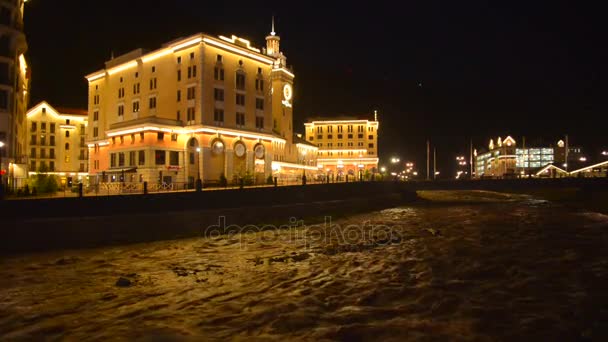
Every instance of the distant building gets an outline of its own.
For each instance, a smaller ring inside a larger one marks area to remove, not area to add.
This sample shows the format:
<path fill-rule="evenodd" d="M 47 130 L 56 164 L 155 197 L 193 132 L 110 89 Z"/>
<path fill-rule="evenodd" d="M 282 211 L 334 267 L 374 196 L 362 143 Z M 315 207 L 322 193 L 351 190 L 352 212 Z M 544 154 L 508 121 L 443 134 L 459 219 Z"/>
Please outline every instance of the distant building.
<path fill-rule="evenodd" d="M 192 186 L 198 178 L 206 182 L 219 182 L 224 176 L 228 181 L 249 174 L 259 183 L 266 181 L 270 175 L 285 177 L 301 173 L 309 167 L 298 162 L 301 153 L 306 147 L 299 148 L 294 144 L 293 123 L 293 83 L 295 75 L 287 66 L 286 58 L 280 50 L 280 39 L 273 31 L 266 37 L 266 48 L 260 49 L 253 47 L 248 40 L 237 37 L 215 37 L 200 33 L 168 42 L 158 49 L 150 52 L 139 49 L 107 61 L 104 69 L 86 76 L 89 86 L 89 168 L 92 182 L 121 182 L 186 183 Z"/>
<path fill-rule="evenodd" d="M 27 46 L 23 23 L 24 0 L 15 0 L 11 1 L 0 1 L 0 142 L 4 143 L 0 150 L 0 171 L 3 175 L 1 181 L 11 189 L 21 186 L 15 181 L 22 177 L 26 171 L 25 145 L 26 125 L 26 111 L 28 106 L 30 81 L 29 71 L 24 54 L 27 50 Z"/>
<path fill-rule="evenodd" d="M 317 156 L 318 167 L 324 174 L 342 179 L 347 175 L 358 177 L 366 173 L 378 173 L 378 134 L 379 124 L 376 113 L 373 120 L 363 119 L 352 117 L 320 118 L 309 119 L 305 124 L 306 140 L 318 147 Z"/>
<path fill-rule="evenodd" d="M 559 140 L 555 146 L 550 145 L 546 146 L 518 146 L 516 141 L 511 136 L 507 136 L 504 140 L 500 137 L 495 141 L 491 138 L 487 149 L 474 150 L 474 174 L 475 178 L 491 178 L 538 177 L 559 177 L 568 176 L 568 163 L 571 167 L 581 162 L 581 147 L 569 147 L 567 154 L 565 144 L 563 140 Z"/>
<path fill-rule="evenodd" d="M 88 149 L 86 143 L 86 137 L 88 118 L 86 109 L 77 109 L 57 108 L 53 107 L 43 100 L 27 112 L 27 141 L 26 145 L 29 162 L 27 166 L 29 176 L 41 171 L 58 176 L 62 185 L 70 185 L 78 181 L 85 182 L 88 174 Z"/>

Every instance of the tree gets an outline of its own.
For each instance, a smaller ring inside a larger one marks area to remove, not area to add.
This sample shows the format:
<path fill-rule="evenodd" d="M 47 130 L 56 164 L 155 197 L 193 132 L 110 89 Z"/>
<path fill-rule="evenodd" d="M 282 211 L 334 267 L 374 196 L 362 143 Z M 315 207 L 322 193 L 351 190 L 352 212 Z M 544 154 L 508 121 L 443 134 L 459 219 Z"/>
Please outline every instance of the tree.
<path fill-rule="evenodd" d="M 42 164 L 33 178 L 30 182 L 32 187 L 36 189 L 37 193 L 53 193 L 57 191 L 59 187 L 56 177 L 53 175 L 48 175 L 48 167 L 44 164 Z"/>

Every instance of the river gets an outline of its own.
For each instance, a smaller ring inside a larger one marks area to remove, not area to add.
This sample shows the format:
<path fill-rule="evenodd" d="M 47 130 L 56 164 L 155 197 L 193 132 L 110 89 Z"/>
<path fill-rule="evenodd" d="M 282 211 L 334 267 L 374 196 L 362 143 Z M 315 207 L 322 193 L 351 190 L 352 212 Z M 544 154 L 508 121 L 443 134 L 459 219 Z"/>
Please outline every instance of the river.
<path fill-rule="evenodd" d="M 608 340 L 608 216 L 564 207 L 527 196 L 477 192 L 440 193 L 455 200 L 415 204 L 311 224 L 295 221 L 287 229 L 244 232 L 240 234 L 100 248 L 14 256 L 0 260 L 0 340 L 161 340 L 184 341 L 206 339 L 267 340 L 492 340 Z"/>

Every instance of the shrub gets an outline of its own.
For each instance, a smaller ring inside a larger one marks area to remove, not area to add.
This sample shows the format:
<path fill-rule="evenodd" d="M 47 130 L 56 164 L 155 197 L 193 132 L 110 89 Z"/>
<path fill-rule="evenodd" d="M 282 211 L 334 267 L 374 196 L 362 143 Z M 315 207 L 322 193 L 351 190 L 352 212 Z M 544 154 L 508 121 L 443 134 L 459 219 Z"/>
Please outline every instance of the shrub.
<path fill-rule="evenodd" d="M 225 187 L 227 186 L 227 180 L 223 172 L 220 176 L 219 183 L 220 186 Z"/>
<path fill-rule="evenodd" d="M 254 178 L 252 174 L 248 171 L 247 171 L 242 178 L 243 178 L 243 181 L 244 185 L 249 186 L 254 184 Z"/>

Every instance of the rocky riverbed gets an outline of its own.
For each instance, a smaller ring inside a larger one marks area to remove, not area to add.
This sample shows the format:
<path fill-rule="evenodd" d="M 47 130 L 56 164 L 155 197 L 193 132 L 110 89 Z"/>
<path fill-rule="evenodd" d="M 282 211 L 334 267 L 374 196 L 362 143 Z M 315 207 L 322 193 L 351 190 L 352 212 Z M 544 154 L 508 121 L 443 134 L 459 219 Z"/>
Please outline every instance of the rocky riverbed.
<path fill-rule="evenodd" d="M 245 227 L 243 233 L 123 246 L 6 257 L 0 261 L 0 340 L 36 340 L 49 339 L 92 340 L 126 339 L 156 340 L 160 337 L 170 340 L 228 339 L 271 340 L 301 339 L 310 340 L 608 340 L 608 216 L 588 211 L 571 210 L 554 203 L 526 196 L 479 192 L 437 192 L 427 195 L 430 202 L 378 211 L 310 225 L 305 222 L 290 222 L 290 226 L 275 231 L 269 227 Z"/>

